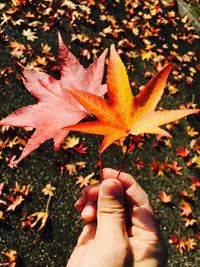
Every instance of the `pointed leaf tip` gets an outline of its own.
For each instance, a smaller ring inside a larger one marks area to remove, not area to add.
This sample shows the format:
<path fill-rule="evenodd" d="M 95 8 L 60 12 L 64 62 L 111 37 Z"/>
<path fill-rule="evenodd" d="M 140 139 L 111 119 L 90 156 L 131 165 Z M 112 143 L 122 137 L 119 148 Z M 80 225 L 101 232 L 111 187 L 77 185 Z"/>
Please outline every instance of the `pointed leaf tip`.
<path fill-rule="evenodd" d="M 114 44 L 112 44 L 110 48 L 110 60 L 112 57 L 112 59 L 118 56 L 119 58 L 119 56 L 117 52 Z"/>
<path fill-rule="evenodd" d="M 59 30 L 58 33 L 58 42 L 59 44 L 63 43 L 62 35 L 61 34 Z"/>
<path fill-rule="evenodd" d="M 168 70 L 166 71 L 170 73 L 173 67 L 173 62 L 172 64 L 171 62 L 167 64 L 163 69 L 164 70 Z"/>
<path fill-rule="evenodd" d="M 110 50 L 112 51 L 116 51 L 115 46 L 114 44 L 111 44 Z"/>

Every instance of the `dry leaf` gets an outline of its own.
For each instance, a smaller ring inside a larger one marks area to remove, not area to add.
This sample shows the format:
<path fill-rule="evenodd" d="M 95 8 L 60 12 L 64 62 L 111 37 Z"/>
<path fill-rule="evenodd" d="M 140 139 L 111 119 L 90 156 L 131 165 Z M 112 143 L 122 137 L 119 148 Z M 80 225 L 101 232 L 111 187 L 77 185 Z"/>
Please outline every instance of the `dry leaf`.
<path fill-rule="evenodd" d="M 53 196 L 55 194 L 53 192 L 56 188 L 51 185 L 51 183 L 47 184 L 42 190 L 42 191 L 44 194 L 45 195 Z"/>
<path fill-rule="evenodd" d="M 30 219 L 34 218 L 35 220 L 33 223 L 32 221 L 31 228 L 35 227 L 40 221 L 41 224 L 38 230 L 40 230 L 45 227 L 46 222 L 48 218 L 48 213 L 46 212 L 36 212 L 29 216 Z"/>
<path fill-rule="evenodd" d="M 160 194 L 160 199 L 162 203 L 170 203 L 172 199 L 172 194 L 167 195 L 164 191 Z"/>

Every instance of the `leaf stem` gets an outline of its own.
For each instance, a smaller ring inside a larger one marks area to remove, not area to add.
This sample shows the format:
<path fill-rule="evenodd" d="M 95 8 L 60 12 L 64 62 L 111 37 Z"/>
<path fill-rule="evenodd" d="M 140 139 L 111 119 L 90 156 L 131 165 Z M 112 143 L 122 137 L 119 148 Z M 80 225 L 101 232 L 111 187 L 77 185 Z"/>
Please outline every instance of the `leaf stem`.
<path fill-rule="evenodd" d="M 127 139 L 127 143 L 126 150 L 124 155 L 123 160 L 118 173 L 117 178 L 118 179 L 120 174 L 122 171 L 123 167 L 124 167 L 128 152 L 130 141 L 130 135 L 128 135 Z"/>
<path fill-rule="evenodd" d="M 53 196 L 49 195 L 46 206 L 45 212 L 48 213 L 49 207 L 49 206 L 51 199 L 51 197 Z"/>
<path fill-rule="evenodd" d="M 100 141 L 100 136 L 99 135 L 97 136 L 98 142 L 99 151 L 100 163 L 100 172 L 101 182 L 103 179 L 103 160 L 102 153 L 100 151 L 101 142 Z"/>

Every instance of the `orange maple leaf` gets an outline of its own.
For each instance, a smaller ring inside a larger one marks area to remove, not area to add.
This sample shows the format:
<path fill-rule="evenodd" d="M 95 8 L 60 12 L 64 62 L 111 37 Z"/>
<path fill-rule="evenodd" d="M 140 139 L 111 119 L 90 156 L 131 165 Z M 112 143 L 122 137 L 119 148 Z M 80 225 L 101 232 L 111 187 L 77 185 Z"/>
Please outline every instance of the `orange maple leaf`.
<path fill-rule="evenodd" d="M 188 240 L 186 242 L 188 252 L 189 250 L 193 250 L 197 245 L 197 244 L 193 238 L 188 238 Z"/>
<path fill-rule="evenodd" d="M 19 206 L 24 200 L 24 198 L 20 195 L 21 196 L 16 196 L 15 198 L 11 196 L 5 195 L 8 200 L 12 202 L 13 203 L 9 205 L 7 209 L 7 211 L 11 211 L 10 210 L 14 211 L 18 205 Z"/>
<path fill-rule="evenodd" d="M 181 157 L 187 157 L 188 156 L 190 152 L 187 148 L 181 147 L 180 147 L 176 149 L 177 155 Z"/>
<path fill-rule="evenodd" d="M 115 49 L 114 45 L 112 45 L 108 68 L 107 81 L 109 101 L 88 92 L 76 89 L 66 88 L 72 95 L 79 102 L 91 113 L 95 115 L 98 119 L 97 121 L 82 123 L 66 127 L 65 129 L 78 131 L 87 133 L 104 135 L 105 136 L 100 149 L 101 153 L 110 145 L 117 140 L 125 137 L 130 134 L 137 135 L 144 133 L 154 133 L 170 137 L 169 133 L 159 127 L 162 125 L 179 119 L 190 114 L 200 112 L 200 109 L 191 109 L 162 111 L 155 111 L 156 106 L 163 93 L 167 78 L 173 65 L 169 64 L 154 76 L 141 92 L 137 96 L 133 96 L 125 67 Z"/>
<path fill-rule="evenodd" d="M 181 175 L 183 174 L 179 171 L 184 167 L 178 166 L 178 162 L 176 161 L 175 161 L 170 164 L 168 164 L 168 167 L 177 175 Z"/>
<path fill-rule="evenodd" d="M 182 211 L 181 215 L 184 216 L 188 217 L 191 213 L 192 215 L 192 209 L 188 202 L 187 202 L 183 200 L 182 202 L 182 206 L 180 206 L 180 208 Z"/>
<path fill-rule="evenodd" d="M 160 201 L 163 203 L 170 203 L 172 199 L 172 194 L 165 194 L 167 193 L 163 191 L 163 192 L 160 193 Z"/>

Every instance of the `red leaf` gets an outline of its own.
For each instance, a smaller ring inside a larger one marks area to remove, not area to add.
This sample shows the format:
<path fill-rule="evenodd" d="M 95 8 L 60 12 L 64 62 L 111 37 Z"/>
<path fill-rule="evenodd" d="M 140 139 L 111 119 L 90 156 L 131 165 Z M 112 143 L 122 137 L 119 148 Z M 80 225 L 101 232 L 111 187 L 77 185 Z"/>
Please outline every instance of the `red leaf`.
<path fill-rule="evenodd" d="M 178 156 L 183 157 L 187 157 L 188 156 L 190 151 L 186 148 L 180 147 L 179 149 L 178 147 L 176 151 Z"/>
<path fill-rule="evenodd" d="M 179 242 L 179 238 L 176 236 L 174 235 L 170 237 L 169 242 L 177 245 Z"/>
<path fill-rule="evenodd" d="M 86 154 L 87 152 L 87 147 L 85 147 L 81 142 L 81 144 L 74 147 L 73 149 L 76 151 L 81 154 Z"/>
<path fill-rule="evenodd" d="M 134 164 L 135 168 L 139 170 L 140 169 L 144 168 L 144 164 L 140 158 L 138 157 L 135 162 Z"/>
<path fill-rule="evenodd" d="M 29 126 L 34 127 L 36 130 L 28 142 L 16 163 L 18 163 L 25 157 L 40 146 L 44 142 L 52 138 L 54 139 L 54 149 L 57 150 L 60 146 L 68 132 L 68 130 L 62 128 L 65 126 L 77 123 L 87 115 L 87 111 L 63 88 L 78 88 L 99 95 L 103 95 L 106 91 L 106 85 L 101 85 L 104 69 L 104 63 L 107 50 L 91 65 L 86 69 L 82 66 L 76 58 L 72 55 L 63 42 L 59 34 L 59 60 L 61 75 L 60 80 L 57 80 L 45 73 L 31 70 L 23 69 L 23 80 L 24 84 L 29 91 L 37 100 L 37 104 L 24 107 L 14 112 L 0 121 L 0 125 L 11 125 L 20 127 Z"/>

